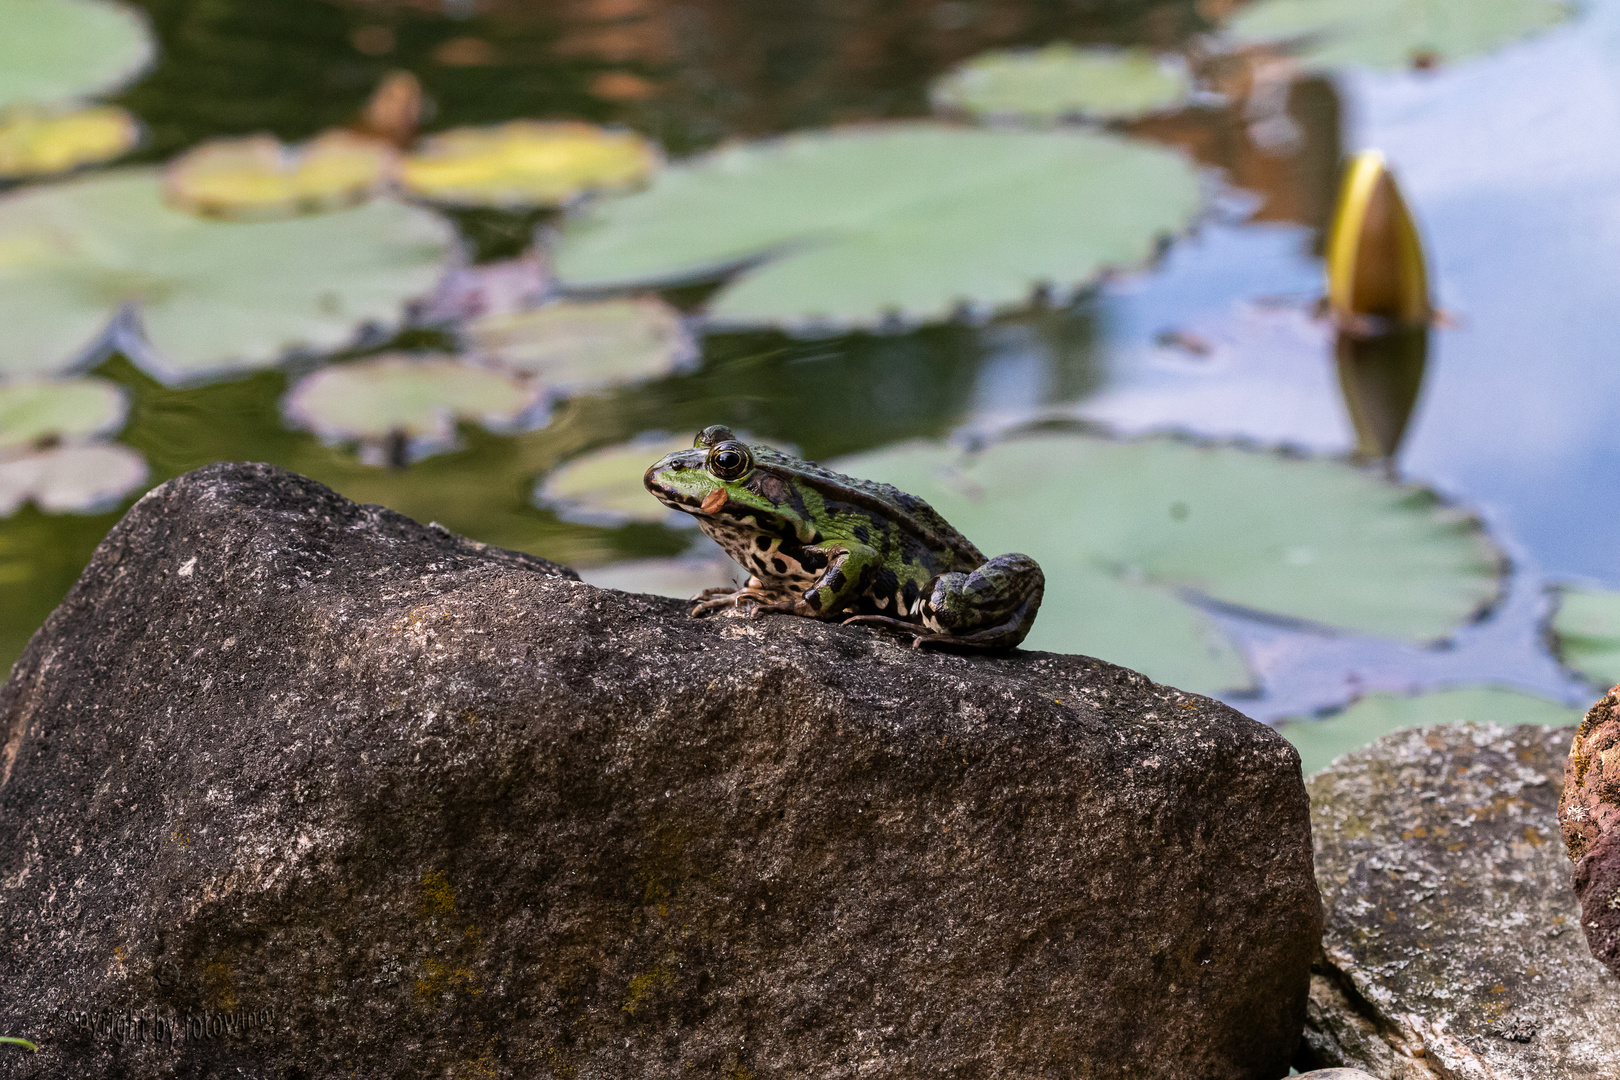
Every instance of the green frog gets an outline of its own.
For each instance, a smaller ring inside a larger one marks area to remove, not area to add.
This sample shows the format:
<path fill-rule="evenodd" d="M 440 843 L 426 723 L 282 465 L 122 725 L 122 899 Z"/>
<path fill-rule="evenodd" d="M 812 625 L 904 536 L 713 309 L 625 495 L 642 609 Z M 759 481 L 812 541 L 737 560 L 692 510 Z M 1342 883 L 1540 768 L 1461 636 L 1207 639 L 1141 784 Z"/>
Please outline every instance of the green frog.
<path fill-rule="evenodd" d="M 1019 553 L 988 559 L 923 500 L 885 484 L 846 476 L 763 445 L 745 445 L 727 427 L 716 425 L 699 432 L 693 448 L 666 455 L 646 470 L 644 486 L 664 504 L 696 517 L 701 528 L 752 575 L 741 589 L 706 589 L 691 612 L 694 616 L 733 607 L 753 617 L 773 611 L 850 624 L 875 624 L 911 634 L 914 647 L 935 646 L 973 650 L 1008 650 L 1023 641 L 1040 609 L 1045 577 L 1034 559 Z"/>

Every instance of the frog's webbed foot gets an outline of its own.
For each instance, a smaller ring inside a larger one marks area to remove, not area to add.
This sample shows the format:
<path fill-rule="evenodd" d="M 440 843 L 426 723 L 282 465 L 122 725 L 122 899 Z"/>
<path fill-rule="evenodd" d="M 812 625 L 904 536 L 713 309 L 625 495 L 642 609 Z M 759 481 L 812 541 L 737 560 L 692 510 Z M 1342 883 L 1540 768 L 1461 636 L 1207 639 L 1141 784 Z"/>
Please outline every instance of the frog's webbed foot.
<path fill-rule="evenodd" d="M 700 593 L 690 613 L 691 617 L 698 617 L 712 611 L 733 608 L 740 611 L 748 618 L 757 618 L 764 614 L 775 613 L 794 613 L 797 605 L 794 601 L 785 601 L 761 591 L 752 585 L 739 589 L 717 588 L 707 589 Z"/>

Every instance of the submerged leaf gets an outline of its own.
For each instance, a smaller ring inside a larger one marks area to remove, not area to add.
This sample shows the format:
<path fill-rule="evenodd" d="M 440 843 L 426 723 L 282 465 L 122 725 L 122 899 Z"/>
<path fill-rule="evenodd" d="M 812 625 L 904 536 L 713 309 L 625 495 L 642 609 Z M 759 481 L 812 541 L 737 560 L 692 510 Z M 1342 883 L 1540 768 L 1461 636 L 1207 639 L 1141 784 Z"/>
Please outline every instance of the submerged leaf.
<path fill-rule="evenodd" d="M 0 0 L 0 110 L 24 102 L 46 104 L 108 92 L 129 81 L 150 63 L 156 47 L 144 16 L 132 6 L 100 0 Z"/>
<path fill-rule="evenodd" d="M 1452 723 L 1561 726 L 1579 723 L 1583 711 L 1543 697 L 1500 685 L 1456 688 L 1409 696 L 1381 693 L 1367 695 L 1329 718 L 1288 720 L 1279 724 L 1279 729 L 1300 752 L 1302 770 L 1307 776 L 1324 768 L 1335 759 L 1360 748 L 1385 735 L 1407 728 Z"/>
<path fill-rule="evenodd" d="M 1263 0 L 1241 7 L 1225 25 L 1226 33 L 1238 45 L 1281 46 L 1300 56 L 1306 64 L 1316 69 L 1352 65 L 1380 68 L 1420 67 L 1480 54 L 1530 36 L 1570 17 L 1572 6 L 1559 0 Z"/>
<path fill-rule="evenodd" d="M 670 558 L 653 558 L 625 561 L 601 567 L 580 569 L 580 579 L 595 587 L 689 599 L 695 597 L 705 589 L 719 587 L 735 588 L 745 576 L 729 558 L 689 555 Z"/>
<path fill-rule="evenodd" d="M 538 376 L 555 396 L 664 376 L 692 360 L 697 350 L 676 309 L 654 298 L 585 302 L 563 301 L 529 310 L 484 316 L 469 321 L 462 334 L 467 348 Z"/>
<path fill-rule="evenodd" d="M 1184 66 L 1163 60 L 1144 50 L 1123 50 L 1055 44 L 1042 49 L 991 52 L 970 60 L 936 82 L 930 94 L 936 107 L 964 111 L 983 118 L 1010 117 L 1050 122 L 1073 116 L 1107 120 L 1134 118 L 1178 106 L 1187 100 L 1192 88 Z"/>
<path fill-rule="evenodd" d="M 94 513 L 111 508 L 146 481 L 147 467 L 140 453 L 120 444 L 94 444 L 57 447 L 0 461 L 0 517 L 10 516 L 28 501 L 48 513 Z"/>
<path fill-rule="evenodd" d="M 1163 238 L 1186 227 L 1200 204 L 1197 173 L 1177 152 L 1098 133 L 988 131 L 912 122 L 810 133 L 724 148 L 663 170 L 645 192 L 597 202 L 565 227 L 556 254 L 556 271 L 565 285 L 580 287 L 666 286 L 734 275 L 712 300 L 709 314 L 718 323 L 829 331 L 946 319 L 962 307 L 986 311 L 1021 306 L 1042 288 L 1065 296 L 1110 268 L 1147 260 Z"/>
<path fill-rule="evenodd" d="M 690 516 L 671 511 L 648 494 L 642 479 L 649 465 L 669 453 L 692 446 L 692 438 L 656 434 L 599 450 L 571 460 L 550 473 L 535 491 L 535 502 L 553 509 L 562 520 L 597 525 L 618 525 L 630 521 L 658 523 L 680 519 L 681 523 L 694 522 Z"/>
<path fill-rule="evenodd" d="M 62 172 L 82 165 L 100 163 L 119 156 L 134 147 L 140 138 L 140 127 L 131 113 L 116 106 L 100 106 L 62 113 L 20 108 L 0 113 L 0 178 L 18 178 Z"/>
<path fill-rule="evenodd" d="M 245 220 L 268 220 L 353 206 L 377 194 L 392 178 L 397 156 L 388 142 L 335 129 L 322 134 L 301 148 L 287 148 L 270 135 L 206 141 L 169 163 L 165 171 L 165 195 L 171 205 L 201 216 Z"/>
<path fill-rule="evenodd" d="M 409 446 L 408 457 L 415 458 L 453 446 L 457 419 L 473 420 L 492 430 L 510 429 L 538 404 L 538 389 L 532 381 L 504 371 L 467 365 L 451 357 L 386 354 L 322 369 L 301 379 L 284 398 L 283 411 L 289 421 L 332 442 L 378 443 L 395 438 Z"/>
<path fill-rule="evenodd" d="M 68 367 L 90 350 L 121 305 L 135 305 L 148 343 L 124 343 L 143 367 L 165 382 L 181 382 L 224 372 L 270 366 L 291 353 L 331 351 L 353 341 L 362 328 L 398 325 L 406 300 L 427 292 L 439 276 L 453 236 L 449 224 L 428 211 L 384 199 L 318 217 L 251 223 L 210 222 L 165 206 L 155 171 L 127 170 L 15 191 L 0 200 L 0 375 L 54 372 Z"/>
<path fill-rule="evenodd" d="M 30 382 L 0 385 L 0 454 L 50 441 L 72 441 L 113 433 L 123 425 L 129 407 L 124 392 L 117 384 L 102 379 L 85 378 L 48 382 Z"/>
<path fill-rule="evenodd" d="M 1595 686 L 1605 689 L 1620 682 L 1620 591 L 1564 586 L 1557 590 L 1558 606 L 1549 624 L 1549 634 L 1555 653 L 1565 665 Z"/>
<path fill-rule="evenodd" d="M 656 168 L 660 158 L 654 146 L 633 132 L 614 132 L 586 123 L 519 120 L 488 128 L 460 128 L 431 136 L 402 164 L 401 181 L 407 190 L 426 199 L 462 206 L 484 206 L 514 209 L 560 205 L 587 191 L 622 188 L 643 182 Z"/>
<path fill-rule="evenodd" d="M 942 446 L 921 443 L 835 462 L 839 470 L 893 484 L 930 502 L 988 556 L 1017 550 L 1035 557 L 1046 571 L 1046 599 L 1025 647 L 1093 654 L 1187 689 L 1208 692 L 1245 686 L 1250 680 L 1243 659 L 1205 611 L 1224 608 L 1414 641 L 1437 640 L 1493 602 L 1501 589 L 1502 560 L 1476 521 L 1446 507 L 1424 489 L 1392 483 L 1339 462 L 1161 439 L 1123 442 L 1064 432 L 1011 439 L 963 461 Z"/>

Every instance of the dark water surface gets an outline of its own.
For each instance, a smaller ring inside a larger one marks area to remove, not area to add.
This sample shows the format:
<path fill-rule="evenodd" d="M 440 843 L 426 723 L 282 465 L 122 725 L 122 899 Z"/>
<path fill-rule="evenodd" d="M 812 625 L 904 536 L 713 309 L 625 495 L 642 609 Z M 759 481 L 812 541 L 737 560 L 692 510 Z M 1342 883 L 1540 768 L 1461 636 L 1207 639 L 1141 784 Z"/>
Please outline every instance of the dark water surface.
<path fill-rule="evenodd" d="M 564 522 L 529 501 L 537 476 L 583 451 L 658 430 L 683 432 L 722 421 L 825 458 L 912 438 L 966 433 L 1057 410 L 1133 432 L 1171 429 L 1346 453 L 1356 445 L 1334 367 L 1333 341 L 1309 310 L 1321 290 L 1320 237 L 1343 152 L 1377 145 L 1393 160 L 1429 245 L 1437 297 L 1456 325 L 1433 333 L 1425 382 L 1397 467 L 1479 512 L 1516 563 L 1506 603 L 1444 651 L 1308 633 L 1219 616 L 1249 651 L 1266 693 L 1239 706 L 1265 719 L 1343 702 L 1356 689 L 1417 687 L 1466 680 L 1506 681 L 1574 703 L 1592 695 L 1559 671 L 1539 638 L 1549 581 L 1620 584 L 1620 443 L 1620 374 L 1612 313 L 1620 287 L 1620 15 L 1604 5 L 1534 41 L 1439 71 L 1299 79 L 1267 115 L 1219 103 L 1136 124 L 1137 133 L 1184 146 L 1225 180 L 1215 211 L 1152 270 L 1116 278 L 1069 308 L 900 334 L 803 341 L 768 333 L 709 336 L 696 372 L 562 405 L 546 428 L 510 438 L 465 428 L 461 450 L 390 471 L 282 426 L 277 406 L 290 374 L 276 371 L 184 391 L 162 388 L 116 357 L 100 371 L 131 389 L 135 403 L 122 441 L 142 451 L 158 481 L 214 460 L 264 459 L 312 476 L 347 494 L 492 542 L 582 566 L 683 551 L 691 536 L 652 524 L 603 529 Z M 351 120 L 384 72 L 402 67 L 417 73 L 437 107 L 430 128 L 524 117 L 573 117 L 634 125 L 679 155 L 730 138 L 868 118 L 925 115 L 927 82 L 960 60 L 991 47 L 1065 40 L 1182 48 L 1209 26 L 1193 3 L 816 0 L 575 0 L 568 2 L 144 0 L 161 38 L 161 64 L 121 98 L 150 128 L 143 158 L 159 161 L 207 136 L 268 130 L 288 140 Z M 48 517 L 30 508 L 0 523 L 0 663 L 10 663 L 118 515 Z"/>

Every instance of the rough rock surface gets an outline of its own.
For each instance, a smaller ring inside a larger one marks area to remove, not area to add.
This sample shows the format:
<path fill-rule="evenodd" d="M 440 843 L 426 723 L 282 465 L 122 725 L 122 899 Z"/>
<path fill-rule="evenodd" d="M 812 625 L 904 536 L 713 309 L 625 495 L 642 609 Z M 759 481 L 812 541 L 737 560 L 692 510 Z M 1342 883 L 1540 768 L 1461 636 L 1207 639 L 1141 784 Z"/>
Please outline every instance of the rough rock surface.
<path fill-rule="evenodd" d="M 1589 955 L 1578 925 L 1580 918 L 1557 832 L 1557 800 L 1571 728 L 1458 725 L 1416 729 L 1388 736 L 1311 778 L 1317 874 L 1327 913 L 1327 929 L 1313 979 L 1302 1065 L 1358 1067 L 1383 1080 L 1620 1080 L 1620 983 Z"/>
<path fill-rule="evenodd" d="M 1559 806 L 1559 818 L 1568 856 L 1574 864 L 1573 885 L 1582 907 L 1582 925 L 1591 953 L 1620 976 L 1620 828 L 1620 737 L 1620 686 L 1616 686 L 1589 710 L 1576 731 L 1565 766 L 1563 794 Z"/>
<path fill-rule="evenodd" d="M 1025 653 L 995 659 L 918 652 L 878 631 L 791 618 L 689 620 L 679 602 L 594 589 L 513 554 L 486 550 L 266 466 L 214 466 L 156 488 L 116 527 L 0 689 L 0 1032 L 35 1038 L 42 1051 L 0 1055 L 0 1076 L 719 1078 L 1282 1077 L 1296 1045 L 1320 923 L 1299 759 L 1283 738 L 1221 705 L 1088 658 Z"/>

